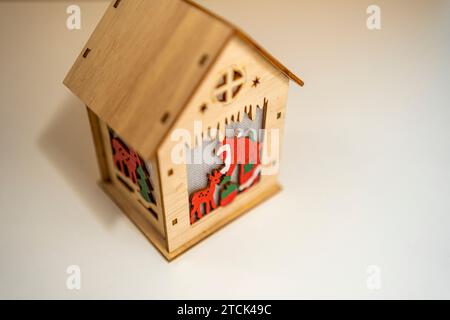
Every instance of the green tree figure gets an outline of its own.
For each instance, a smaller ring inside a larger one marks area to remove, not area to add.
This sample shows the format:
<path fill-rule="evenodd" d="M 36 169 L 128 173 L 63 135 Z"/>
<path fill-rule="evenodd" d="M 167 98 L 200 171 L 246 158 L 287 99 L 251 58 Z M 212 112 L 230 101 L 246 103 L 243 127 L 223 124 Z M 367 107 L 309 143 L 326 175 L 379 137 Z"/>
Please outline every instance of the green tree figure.
<path fill-rule="evenodd" d="M 146 174 L 146 170 L 141 166 L 143 165 L 139 165 L 136 170 L 138 177 L 137 181 L 140 188 L 140 193 L 145 200 L 150 203 L 156 204 L 156 202 L 153 196 L 152 192 L 154 189 L 148 177 L 148 174 Z"/>

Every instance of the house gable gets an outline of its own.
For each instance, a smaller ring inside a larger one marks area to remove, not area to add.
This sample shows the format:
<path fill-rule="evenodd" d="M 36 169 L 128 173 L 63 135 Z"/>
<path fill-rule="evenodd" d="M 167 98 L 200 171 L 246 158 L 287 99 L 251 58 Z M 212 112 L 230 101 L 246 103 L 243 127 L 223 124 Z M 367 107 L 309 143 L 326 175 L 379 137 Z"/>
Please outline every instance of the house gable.
<path fill-rule="evenodd" d="M 227 45 L 182 113 L 158 150 L 158 159 L 166 222 L 167 238 L 169 251 L 177 252 L 186 243 L 197 239 L 206 233 L 213 232 L 217 227 L 230 221 L 235 213 L 237 208 L 246 204 L 243 198 L 238 196 L 234 202 L 227 207 L 222 207 L 214 211 L 197 223 L 191 225 L 190 216 L 190 194 L 188 190 L 189 177 L 186 164 L 180 164 L 174 163 L 172 157 L 181 141 L 177 133 L 181 130 L 187 130 L 191 133 L 197 133 L 197 137 L 191 135 L 187 141 L 183 141 L 188 148 L 194 148 L 197 141 L 225 134 L 226 123 L 238 122 L 248 115 L 252 119 L 256 120 L 256 107 L 264 111 L 263 127 L 279 130 L 281 141 L 284 129 L 285 109 L 289 85 L 289 78 L 282 72 L 253 49 L 246 41 L 236 35 Z M 216 88 L 223 74 L 229 72 L 230 68 L 242 71 L 245 78 L 244 85 L 233 100 L 225 103 L 218 101 L 216 96 L 217 92 Z M 261 182 L 253 188 L 246 191 L 247 199 L 257 198 L 259 194 L 269 193 L 276 189 L 276 174 L 269 176 L 263 176 Z M 267 159 L 273 154 L 263 154 L 265 163 L 279 163 L 279 158 Z M 201 121 L 203 130 L 199 131 L 195 129 L 195 121 Z M 259 77 L 259 83 L 255 87 L 253 81 Z M 218 129 L 218 131 L 211 133 L 212 129 Z M 266 142 L 271 140 L 265 137 Z"/>

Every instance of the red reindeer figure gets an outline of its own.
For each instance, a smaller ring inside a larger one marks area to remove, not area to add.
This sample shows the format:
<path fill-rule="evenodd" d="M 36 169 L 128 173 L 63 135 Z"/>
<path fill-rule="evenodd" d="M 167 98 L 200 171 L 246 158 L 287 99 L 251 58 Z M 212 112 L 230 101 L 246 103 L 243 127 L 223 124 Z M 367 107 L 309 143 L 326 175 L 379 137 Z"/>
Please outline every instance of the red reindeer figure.
<path fill-rule="evenodd" d="M 214 170 L 212 174 L 208 175 L 209 183 L 208 187 L 197 192 L 192 195 L 191 202 L 192 208 L 190 214 L 190 221 L 192 225 L 196 220 L 196 214 L 198 219 L 200 219 L 203 217 L 201 211 L 201 206 L 204 202 L 205 206 L 205 214 L 207 214 L 211 211 L 211 207 L 216 210 L 216 204 L 214 200 L 214 196 L 217 185 L 221 182 L 221 178 L 222 174 L 218 170 Z"/>
<path fill-rule="evenodd" d="M 124 165 L 126 166 L 129 175 L 132 181 L 136 184 L 137 182 L 136 169 L 141 163 L 140 158 L 136 152 L 132 150 L 126 150 L 124 146 L 120 140 L 116 138 L 112 138 L 112 145 L 115 153 L 114 156 L 114 162 L 117 167 L 122 173 L 126 174 L 124 169 Z"/>

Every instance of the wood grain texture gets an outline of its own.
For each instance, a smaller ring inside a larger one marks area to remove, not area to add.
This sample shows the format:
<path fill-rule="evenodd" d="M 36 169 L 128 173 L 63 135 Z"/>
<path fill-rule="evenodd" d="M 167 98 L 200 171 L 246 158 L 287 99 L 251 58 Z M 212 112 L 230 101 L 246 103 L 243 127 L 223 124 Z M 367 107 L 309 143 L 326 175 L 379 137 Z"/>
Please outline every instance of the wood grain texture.
<path fill-rule="evenodd" d="M 101 180 L 106 182 L 110 180 L 110 176 L 103 142 L 101 129 L 99 119 L 88 107 L 87 110 L 90 125 L 94 144 L 101 178 Z"/>
<path fill-rule="evenodd" d="M 115 9 L 112 3 L 86 45 L 90 50 L 88 57 L 83 57 L 84 49 L 63 82 L 104 121 L 116 131 L 123 139 L 146 159 L 151 158 L 165 135 L 201 81 L 204 75 L 233 32 L 229 26 L 182 1 L 176 0 L 135 0 L 122 2 Z"/>
<path fill-rule="evenodd" d="M 140 219 L 142 219 L 154 227 L 162 238 L 166 238 L 166 232 L 164 228 L 165 224 L 165 217 L 163 209 L 159 173 L 157 162 L 153 159 L 146 161 L 151 165 L 150 178 L 154 191 L 152 192 L 156 200 L 156 204 L 144 202 L 139 195 L 138 186 L 134 184 L 130 178 L 126 176 L 118 170 L 116 168 L 113 162 L 113 153 L 111 145 L 107 126 L 103 121 L 99 120 L 99 124 L 101 132 L 101 137 L 106 157 L 107 168 L 110 178 L 109 182 L 113 185 L 118 192 L 122 193 L 121 197 L 128 200 L 135 209 L 136 213 L 140 215 Z M 145 208 L 151 208 L 158 218 L 157 219 Z"/>
<path fill-rule="evenodd" d="M 100 181 L 99 184 L 103 190 L 118 206 L 128 217 L 141 231 L 151 242 L 159 251 L 162 255 L 168 259 L 170 259 L 170 256 L 168 256 L 167 248 L 165 239 L 155 227 L 155 226 L 148 221 L 141 213 L 136 203 L 127 198 L 120 188 L 116 184 L 112 183 L 104 182 Z"/>
<path fill-rule="evenodd" d="M 220 21 L 228 25 L 233 29 L 235 35 L 239 37 L 245 41 L 267 60 L 292 80 L 298 84 L 298 85 L 303 86 L 304 84 L 303 80 L 301 79 L 284 65 L 272 55 L 252 38 L 246 33 L 241 29 L 220 16 L 214 13 L 193 1 L 191 0 L 183 0 L 199 10 L 200 10 Z"/>
<path fill-rule="evenodd" d="M 168 261 L 171 261 L 187 250 L 245 213 L 249 210 L 277 193 L 281 190 L 280 186 L 277 183 L 258 185 L 257 193 L 261 196 L 252 198 L 248 201 L 243 202 L 236 206 L 233 212 L 222 219 L 212 227 L 197 235 L 176 249 L 170 252 L 168 251 L 165 240 L 161 236 L 156 229 L 145 220 L 136 209 L 136 206 L 128 199 L 124 195 L 113 183 L 98 182 L 100 186 L 105 192 L 122 210 L 129 218 Z"/>
<path fill-rule="evenodd" d="M 220 56 L 191 100 L 174 125 L 174 129 L 184 129 L 190 133 L 187 141 L 172 135 L 175 131 L 171 131 L 158 150 L 158 161 L 160 165 L 161 186 L 166 220 L 167 239 L 170 252 L 175 251 L 201 234 L 209 230 L 232 214 L 241 201 L 250 201 L 261 195 L 252 191 L 257 185 L 237 197 L 231 205 L 217 209 L 194 225 L 190 225 L 190 213 L 186 165 L 182 163 L 174 163 L 172 155 L 179 145 L 186 145 L 191 147 L 195 144 L 194 131 L 195 121 L 202 121 L 202 129 L 197 133 L 200 140 L 209 135 L 209 128 L 217 128 L 219 123 L 219 135 L 225 135 L 226 120 L 236 119 L 251 105 L 253 109 L 258 105 L 263 108 L 265 98 L 268 100 L 263 123 L 263 127 L 267 129 L 277 129 L 279 139 L 283 138 L 284 117 L 289 85 L 289 78 L 261 56 L 239 37 L 234 37 L 229 43 Z M 231 104 L 224 104 L 214 99 L 215 88 L 223 73 L 231 67 L 237 67 L 245 72 L 245 82 L 239 94 Z M 281 149 L 280 141 L 267 136 L 263 148 L 263 172 L 271 175 L 262 176 L 260 183 L 264 185 L 277 183 L 278 172 L 273 172 L 274 166 L 278 168 Z M 260 84 L 256 87 L 252 87 L 253 81 L 257 76 L 260 80 Z M 279 112 L 283 115 L 280 119 L 276 117 Z M 268 152 L 277 148 L 279 152 Z M 171 224 L 176 218 L 177 224 Z M 201 107 L 207 106 L 206 111 Z M 172 175 L 167 174 L 171 169 Z"/>

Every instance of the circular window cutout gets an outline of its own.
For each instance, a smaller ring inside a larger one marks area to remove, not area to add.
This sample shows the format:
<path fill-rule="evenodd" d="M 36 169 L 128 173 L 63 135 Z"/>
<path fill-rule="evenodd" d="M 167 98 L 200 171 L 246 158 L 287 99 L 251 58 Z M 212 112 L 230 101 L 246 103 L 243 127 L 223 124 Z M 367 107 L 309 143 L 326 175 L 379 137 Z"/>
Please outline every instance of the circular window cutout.
<path fill-rule="evenodd" d="M 216 85 L 213 91 L 213 97 L 214 101 L 224 104 L 224 105 L 229 104 L 234 101 L 242 89 L 245 83 L 245 74 L 243 70 L 235 66 L 228 69 L 222 73 L 217 81 Z"/>

